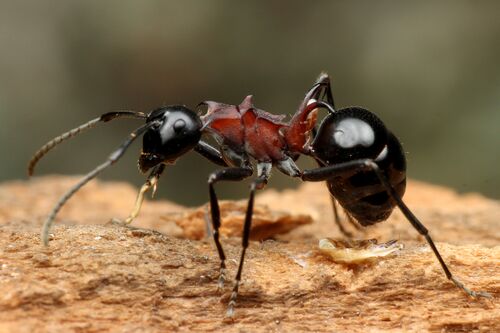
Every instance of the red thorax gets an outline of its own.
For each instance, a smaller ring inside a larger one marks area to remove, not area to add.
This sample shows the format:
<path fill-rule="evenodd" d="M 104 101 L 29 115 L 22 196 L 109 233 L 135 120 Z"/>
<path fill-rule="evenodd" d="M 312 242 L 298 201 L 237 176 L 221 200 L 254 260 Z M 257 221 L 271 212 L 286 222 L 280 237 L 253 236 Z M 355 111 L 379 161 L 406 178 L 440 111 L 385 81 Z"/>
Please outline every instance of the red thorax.
<path fill-rule="evenodd" d="M 202 118 L 204 130 L 210 132 L 220 144 L 224 145 L 237 152 L 244 152 L 259 161 L 279 161 L 299 153 L 306 153 L 306 145 L 312 129 L 316 123 L 316 114 L 315 109 L 309 109 L 303 104 L 288 123 L 282 121 L 286 115 L 274 115 L 254 107 L 252 101 L 252 96 L 248 95 L 239 106 L 231 105 L 210 101 L 204 102 L 208 107 L 208 111 Z"/>

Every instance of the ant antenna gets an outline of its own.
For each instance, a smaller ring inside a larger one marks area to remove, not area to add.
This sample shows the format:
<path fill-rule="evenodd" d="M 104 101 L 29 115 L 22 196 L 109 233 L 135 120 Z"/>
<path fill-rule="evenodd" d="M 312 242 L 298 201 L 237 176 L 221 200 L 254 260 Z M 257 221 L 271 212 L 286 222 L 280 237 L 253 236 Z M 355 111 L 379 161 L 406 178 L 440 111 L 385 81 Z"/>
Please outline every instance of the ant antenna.
<path fill-rule="evenodd" d="M 41 236 L 42 241 L 45 246 L 48 246 L 49 230 L 57 214 L 62 207 L 73 195 L 75 193 L 88 182 L 94 178 L 107 168 L 119 160 L 136 138 L 152 127 L 162 124 L 158 121 L 153 121 L 145 124 L 130 133 L 128 137 L 115 151 L 111 153 L 106 161 L 87 174 L 75 185 L 63 195 L 54 207 L 44 224 L 42 229 Z M 103 118 L 102 115 L 101 117 L 88 123 L 96 122 Z"/>
<path fill-rule="evenodd" d="M 107 122 L 117 118 L 127 118 L 146 119 L 147 115 L 142 112 L 128 111 L 116 111 L 103 114 L 103 115 L 73 129 L 53 139 L 40 148 L 33 156 L 28 165 L 28 176 L 32 176 L 34 172 L 35 167 L 39 160 L 55 147 L 62 142 L 74 137 L 80 133 L 86 130 L 94 127 L 100 122 Z"/>

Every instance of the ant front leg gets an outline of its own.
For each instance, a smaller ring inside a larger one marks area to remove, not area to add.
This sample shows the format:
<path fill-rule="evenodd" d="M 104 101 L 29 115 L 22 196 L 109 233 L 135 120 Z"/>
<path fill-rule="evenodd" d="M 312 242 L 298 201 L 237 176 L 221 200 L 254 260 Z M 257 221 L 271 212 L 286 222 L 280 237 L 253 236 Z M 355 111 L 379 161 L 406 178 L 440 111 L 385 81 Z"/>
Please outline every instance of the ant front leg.
<path fill-rule="evenodd" d="M 492 298 L 489 293 L 481 291 L 477 292 L 470 289 L 457 279 L 453 275 L 447 266 L 429 234 L 428 230 L 417 218 L 406 205 L 390 183 L 377 164 L 372 159 L 361 159 L 334 165 L 321 167 L 316 169 L 304 170 L 302 176 L 302 180 L 307 181 L 322 181 L 330 178 L 337 174 L 349 171 L 358 170 L 367 170 L 375 172 L 375 173 L 389 195 L 394 201 L 410 223 L 425 238 L 438 260 L 447 278 L 453 282 L 456 286 L 464 291 L 471 297 L 481 297 Z"/>
<path fill-rule="evenodd" d="M 154 167 L 147 179 L 147 180 L 142 186 L 138 194 L 135 205 L 133 210 L 124 222 L 124 224 L 130 224 L 138 215 L 142 206 L 144 199 L 145 193 L 151 189 L 153 189 L 152 196 L 153 197 L 156 191 L 157 185 L 159 178 L 165 169 L 165 164 L 162 163 Z"/>
<path fill-rule="evenodd" d="M 217 195 L 216 194 L 214 188 L 215 183 L 222 181 L 240 181 L 251 176 L 253 174 L 253 170 L 249 167 L 232 167 L 225 169 L 217 170 L 210 175 L 208 180 L 210 203 L 211 217 L 213 229 L 213 236 L 220 260 L 220 269 L 218 281 L 218 289 L 222 289 L 224 285 L 226 268 L 225 261 L 226 258 L 219 238 L 219 229 L 221 224 L 220 211 Z"/>
<path fill-rule="evenodd" d="M 223 157 L 220 151 L 209 144 L 203 141 L 200 141 L 194 149 L 195 151 L 215 164 L 219 165 L 220 166 L 226 167 L 228 166 Z"/>

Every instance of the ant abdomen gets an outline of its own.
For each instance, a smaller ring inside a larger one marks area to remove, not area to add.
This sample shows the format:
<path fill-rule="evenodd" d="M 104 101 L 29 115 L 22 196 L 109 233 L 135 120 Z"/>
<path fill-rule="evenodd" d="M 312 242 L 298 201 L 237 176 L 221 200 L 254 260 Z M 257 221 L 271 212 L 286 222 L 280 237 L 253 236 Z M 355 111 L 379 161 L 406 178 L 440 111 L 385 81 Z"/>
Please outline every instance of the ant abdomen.
<path fill-rule="evenodd" d="M 356 160 L 370 159 L 374 161 L 387 178 L 399 196 L 403 196 L 406 185 L 406 163 L 403 150 L 397 138 L 390 132 L 376 115 L 365 109 L 357 107 L 352 107 L 339 110 L 328 115 L 323 122 L 312 145 L 316 158 L 325 166 L 338 164 Z M 363 226 L 371 225 L 386 220 L 390 215 L 396 204 L 390 197 L 375 171 L 358 168 L 351 168 L 336 174 L 327 180 L 328 189 L 333 196 L 348 213 Z"/>

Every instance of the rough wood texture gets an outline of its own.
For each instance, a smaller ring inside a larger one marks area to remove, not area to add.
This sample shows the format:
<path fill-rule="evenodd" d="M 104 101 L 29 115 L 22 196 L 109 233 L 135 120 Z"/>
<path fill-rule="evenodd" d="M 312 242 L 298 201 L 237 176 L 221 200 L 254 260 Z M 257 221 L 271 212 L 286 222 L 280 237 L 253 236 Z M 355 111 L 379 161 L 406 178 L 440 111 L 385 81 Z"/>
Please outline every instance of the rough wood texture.
<path fill-rule="evenodd" d="M 298 227 L 299 226 L 312 223 L 312 219 L 309 215 L 303 214 L 292 214 L 282 211 L 273 210 L 267 205 L 261 203 L 254 206 L 250 239 L 255 240 L 263 240 L 271 238 L 277 235 L 284 234 Z M 174 221 L 183 231 L 183 237 L 196 240 L 199 240 L 207 237 L 207 231 L 210 227 L 210 220 L 209 203 L 194 209 L 187 209 L 183 212 L 170 214 L 162 217 L 166 222 Z M 219 205 L 221 213 L 221 218 L 223 222 L 219 230 L 221 234 L 229 237 L 236 236 L 241 237 L 243 233 L 242 229 L 247 207 L 248 200 L 234 201 L 219 200 Z"/>
<path fill-rule="evenodd" d="M 113 217 L 125 218 L 134 203 L 136 191 L 126 184 L 93 182 L 68 203 L 59 216 L 49 248 L 40 246 L 39 230 L 45 216 L 59 195 L 77 179 L 66 177 L 45 177 L 26 182 L 13 182 L 0 185 L 0 332 L 162 332 L 176 330 L 249 332 L 290 331 L 377 332 L 381 331 L 500 332 L 500 203 L 475 194 L 459 195 L 445 188 L 414 182 L 409 183 L 406 200 L 415 213 L 429 228 L 452 271 L 471 288 L 489 291 L 495 298 L 472 300 L 447 281 L 432 252 L 398 211 L 387 222 L 357 234 L 357 238 L 397 239 L 407 247 L 398 255 L 363 266 L 347 266 L 333 263 L 316 251 L 318 238 L 339 236 L 333 221 L 327 193 L 322 184 L 305 184 L 298 189 L 280 192 L 269 190 L 260 194 L 257 200 L 285 213 L 310 215 L 315 222 L 269 241 L 250 243 L 234 321 L 223 318 L 232 283 L 220 294 L 216 289 L 218 258 L 211 242 L 181 239 L 183 231 L 167 218 L 175 212 L 181 212 L 186 208 L 163 201 L 147 201 L 141 215 L 131 228 L 107 222 Z M 229 277 L 235 272 L 240 249 L 240 238 L 222 239 L 228 256 Z"/>

